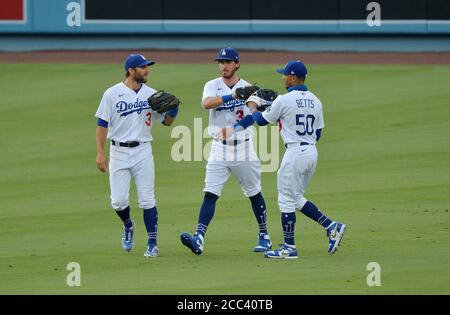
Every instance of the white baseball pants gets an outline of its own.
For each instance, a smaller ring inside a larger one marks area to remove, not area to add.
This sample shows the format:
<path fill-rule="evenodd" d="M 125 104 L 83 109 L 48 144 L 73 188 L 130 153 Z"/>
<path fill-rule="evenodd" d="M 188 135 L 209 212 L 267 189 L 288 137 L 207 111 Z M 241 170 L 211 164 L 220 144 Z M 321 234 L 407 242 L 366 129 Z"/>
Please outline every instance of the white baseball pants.
<path fill-rule="evenodd" d="M 225 145 L 220 142 L 213 141 L 210 154 L 206 168 L 205 185 L 204 191 L 220 196 L 224 186 L 232 172 L 235 176 L 245 196 L 251 197 L 261 192 L 261 163 L 254 150 L 252 140 L 250 139 L 247 141 L 243 141 L 239 144 L 235 145 Z"/>
<path fill-rule="evenodd" d="M 154 192 L 154 161 L 152 153 L 151 142 L 145 142 L 136 147 L 132 148 L 116 146 L 110 145 L 110 160 L 109 165 L 111 196 L 111 205 L 116 210 L 122 210 L 129 206 L 129 195 L 131 179 L 133 177 L 135 182 L 138 198 L 139 207 L 145 209 L 153 208 L 156 204 Z"/>
<path fill-rule="evenodd" d="M 304 194 L 314 174 L 316 168 L 318 155 L 315 145 L 300 146 L 300 145 L 286 149 L 281 165 L 278 171 L 277 179 L 278 199 L 279 208 L 282 213 L 291 213 L 301 209 L 308 200 L 304 198 Z"/>

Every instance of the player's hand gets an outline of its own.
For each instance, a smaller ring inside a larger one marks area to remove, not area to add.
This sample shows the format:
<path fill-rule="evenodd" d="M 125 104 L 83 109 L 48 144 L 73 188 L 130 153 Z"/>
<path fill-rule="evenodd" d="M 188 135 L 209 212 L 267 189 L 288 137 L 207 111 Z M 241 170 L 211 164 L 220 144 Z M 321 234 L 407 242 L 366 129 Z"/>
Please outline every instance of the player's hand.
<path fill-rule="evenodd" d="M 107 161 L 104 153 L 98 153 L 96 159 L 96 163 L 97 167 L 100 171 L 104 173 L 107 171 L 108 165 L 108 161 Z"/>
<path fill-rule="evenodd" d="M 216 138 L 218 141 L 222 141 L 227 139 L 232 136 L 234 132 L 234 128 L 232 127 L 228 127 L 226 128 L 222 128 L 217 135 Z"/>
<path fill-rule="evenodd" d="M 250 111 L 252 113 L 256 111 L 257 111 L 257 103 L 252 101 L 248 101 L 246 104 Z"/>

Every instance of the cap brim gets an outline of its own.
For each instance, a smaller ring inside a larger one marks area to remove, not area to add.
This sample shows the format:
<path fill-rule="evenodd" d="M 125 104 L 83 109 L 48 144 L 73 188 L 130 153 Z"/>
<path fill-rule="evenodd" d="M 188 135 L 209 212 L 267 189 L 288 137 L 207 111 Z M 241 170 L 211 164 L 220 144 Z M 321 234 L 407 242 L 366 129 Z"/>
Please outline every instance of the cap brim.
<path fill-rule="evenodd" d="M 276 72 L 281 74 L 285 74 L 284 68 L 279 68 L 281 69 L 276 69 Z"/>
<path fill-rule="evenodd" d="M 155 64 L 155 62 L 150 60 L 146 60 L 146 61 L 138 65 L 138 67 L 141 67 L 146 65 L 150 66 L 154 64 Z"/>

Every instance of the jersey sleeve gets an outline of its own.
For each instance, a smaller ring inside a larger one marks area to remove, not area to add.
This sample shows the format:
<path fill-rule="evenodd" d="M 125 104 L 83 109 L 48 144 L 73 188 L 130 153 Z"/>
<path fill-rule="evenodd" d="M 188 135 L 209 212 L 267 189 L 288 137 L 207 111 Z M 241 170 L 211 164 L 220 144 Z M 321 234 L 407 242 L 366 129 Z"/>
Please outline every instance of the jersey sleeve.
<path fill-rule="evenodd" d="M 202 104 L 204 100 L 209 97 L 213 97 L 217 96 L 216 91 L 217 93 L 217 89 L 214 81 L 210 81 L 205 84 L 203 91 L 202 100 Z"/>
<path fill-rule="evenodd" d="M 322 105 L 320 102 L 320 110 L 318 116 L 316 118 L 316 129 L 323 129 L 325 125 L 324 124 L 323 110 Z"/>
<path fill-rule="evenodd" d="M 99 118 L 109 123 L 111 122 L 111 119 L 112 109 L 110 96 L 108 91 L 105 91 L 101 100 L 97 111 L 95 115 L 95 117 Z"/>
<path fill-rule="evenodd" d="M 278 97 L 267 110 L 262 113 L 263 118 L 267 121 L 272 124 L 276 123 L 278 121 L 282 114 L 282 108 L 281 97 Z"/>
<path fill-rule="evenodd" d="M 155 121 L 160 122 L 158 123 L 163 123 L 165 119 L 165 113 L 163 113 L 161 114 L 155 111 L 152 111 L 152 120 Z"/>

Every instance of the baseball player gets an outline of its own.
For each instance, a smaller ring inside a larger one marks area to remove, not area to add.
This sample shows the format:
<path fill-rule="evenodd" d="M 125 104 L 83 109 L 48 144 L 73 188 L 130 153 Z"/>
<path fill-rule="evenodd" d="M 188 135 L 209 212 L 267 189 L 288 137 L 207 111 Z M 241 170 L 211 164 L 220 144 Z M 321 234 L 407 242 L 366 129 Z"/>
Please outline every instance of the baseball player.
<path fill-rule="evenodd" d="M 208 226 L 214 215 L 216 202 L 220 195 L 225 184 L 231 173 L 235 176 L 241 187 L 245 196 L 249 197 L 253 211 L 259 226 L 258 243 L 252 251 L 261 252 L 269 250 L 272 245 L 266 224 L 266 206 L 261 191 L 261 167 L 260 162 L 253 148 L 252 138 L 253 134 L 252 126 L 253 118 L 243 99 L 239 99 L 236 90 L 240 88 L 248 87 L 250 84 L 236 75 L 240 65 L 238 52 L 234 48 L 228 47 L 220 50 L 215 60 L 218 62 L 221 77 L 208 81 L 204 87 L 202 99 L 202 107 L 209 111 L 209 121 L 208 132 L 214 140 L 211 149 L 206 168 L 205 185 L 204 190 L 205 194 L 200 210 L 197 227 L 195 234 L 182 233 L 180 236 L 182 244 L 186 246 L 194 253 L 198 255 L 203 254 L 205 237 Z"/>
<path fill-rule="evenodd" d="M 278 201 L 281 212 L 282 227 L 284 234 L 284 243 L 280 249 L 265 252 L 265 257 L 272 258 L 284 258 L 288 259 L 299 258 L 294 240 L 294 231 L 296 220 L 296 210 L 300 211 L 308 217 L 317 222 L 325 228 L 329 242 L 328 253 L 333 255 L 340 243 L 346 229 L 346 225 L 338 222 L 333 221 L 320 211 L 312 202 L 303 197 L 307 187 L 312 178 L 316 168 L 318 154 L 316 144 L 320 137 L 324 124 L 322 109 L 322 104 L 318 98 L 308 90 L 304 83 L 307 73 L 307 68 L 302 62 L 295 60 L 287 63 L 285 67 L 276 71 L 284 75 L 282 79 L 288 93 L 278 97 L 274 100 L 272 106 L 263 112 L 257 111 L 256 107 L 263 101 L 252 95 L 246 102 L 251 110 L 253 118 L 258 125 L 264 125 L 279 122 L 281 136 L 285 144 L 286 150 L 277 177 Z"/>
<path fill-rule="evenodd" d="M 172 124 L 178 112 L 178 108 L 172 109 L 166 113 L 160 114 L 152 110 L 148 102 L 148 98 L 153 95 L 156 91 L 145 84 L 148 78 L 149 66 L 156 63 L 139 54 L 131 54 L 126 58 L 124 66 L 126 74 L 125 80 L 109 88 L 105 92 L 95 115 L 98 119 L 96 132 L 97 152 L 96 163 L 99 170 L 104 173 L 108 167 L 108 162 L 105 156 L 105 146 L 106 138 L 111 139 L 109 164 L 111 199 L 112 206 L 123 223 L 122 248 L 129 253 L 133 246 L 135 222 L 130 216 L 129 197 L 130 183 L 132 176 L 135 182 L 138 196 L 139 207 L 143 208 L 143 215 L 148 237 L 148 245 L 144 257 L 158 257 L 157 236 L 158 217 L 154 192 L 154 163 L 151 143 L 152 139 L 151 130 L 154 122 L 158 121 L 167 126 Z"/>

